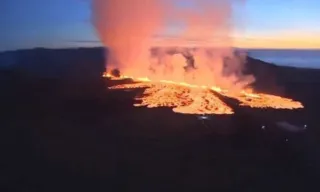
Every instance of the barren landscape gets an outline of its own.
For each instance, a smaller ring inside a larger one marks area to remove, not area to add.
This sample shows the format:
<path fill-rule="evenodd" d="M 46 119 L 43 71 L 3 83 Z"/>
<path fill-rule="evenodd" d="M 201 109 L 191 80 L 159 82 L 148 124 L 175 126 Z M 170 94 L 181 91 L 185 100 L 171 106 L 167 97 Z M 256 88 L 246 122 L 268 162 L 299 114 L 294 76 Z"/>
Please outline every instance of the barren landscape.
<path fill-rule="evenodd" d="M 14 191 L 103 191 L 206 191 L 210 190 L 245 191 L 305 191 L 309 189 L 317 189 L 320 167 L 319 141 L 320 135 L 319 127 L 320 123 L 318 116 L 320 104 L 320 70 L 281 67 L 251 58 L 247 62 L 248 71 L 257 77 L 253 87 L 260 92 L 281 95 L 301 102 L 305 108 L 292 110 L 251 108 L 247 106 L 240 106 L 236 100 L 220 96 L 221 100 L 229 105 L 235 112 L 231 115 L 208 115 L 208 119 L 203 119 L 197 115 L 175 113 L 169 108 L 134 107 L 134 96 L 142 93 L 144 89 L 136 89 L 129 91 L 107 89 L 111 86 L 122 84 L 129 80 L 111 80 L 102 77 L 104 70 L 104 60 L 100 49 L 48 50 L 44 49 L 0 53 L 3 54 L 15 54 L 15 67 L 1 70 L 1 108 L 2 112 L 1 133 L 3 167 L 0 176 L 5 188 Z M 297 131 L 281 128 L 276 122 L 285 122 L 305 128 Z"/>

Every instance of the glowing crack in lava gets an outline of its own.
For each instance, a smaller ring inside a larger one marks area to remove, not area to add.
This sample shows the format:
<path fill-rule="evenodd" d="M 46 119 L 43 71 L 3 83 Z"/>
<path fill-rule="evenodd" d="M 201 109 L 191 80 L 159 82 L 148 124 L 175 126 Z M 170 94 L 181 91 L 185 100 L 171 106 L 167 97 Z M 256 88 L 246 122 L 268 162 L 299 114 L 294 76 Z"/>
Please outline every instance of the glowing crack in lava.
<path fill-rule="evenodd" d="M 142 81 L 139 77 L 136 83 L 118 85 L 110 87 L 109 89 L 126 89 L 145 88 L 145 90 L 141 96 L 134 98 L 141 102 L 135 105 L 136 107 L 145 106 L 149 108 L 160 107 L 172 107 L 174 112 L 186 114 L 233 114 L 233 109 L 219 99 L 215 94 L 220 94 L 238 100 L 241 106 L 248 106 L 254 108 L 264 108 L 287 109 L 294 109 L 303 108 L 303 106 L 300 102 L 278 96 L 268 94 L 256 93 L 252 93 L 252 91 L 241 91 L 240 94 L 232 94 L 225 90 L 223 91 L 216 87 L 210 88 L 203 86 L 190 85 L 186 83 L 177 83 L 170 81 L 165 81 L 153 82 L 146 78 Z M 118 80 L 120 77 L 113 78 L 109 75 L 104 75 Z"/>

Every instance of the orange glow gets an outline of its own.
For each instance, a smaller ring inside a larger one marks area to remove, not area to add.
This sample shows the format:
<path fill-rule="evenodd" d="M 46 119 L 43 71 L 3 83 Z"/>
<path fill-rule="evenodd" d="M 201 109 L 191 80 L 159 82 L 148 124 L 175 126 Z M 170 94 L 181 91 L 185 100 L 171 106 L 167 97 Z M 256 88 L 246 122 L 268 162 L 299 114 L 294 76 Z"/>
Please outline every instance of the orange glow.
<path fill-rule="evenodd" d="M 251 107 L 293 108 L 302 107 L 293 101 L 280 97 L 244 91 L 246 87 L 255 81 L 254 76 L 244 73 L 246 56 L 242 53 L 236 51 L 232 48 L 239 45 L 237 41 L 232 35 L 236 27 L 237 22 L 241 16 L 234 8 L 241 9 L 246 1 L 240 0 L 217 0 L 213 1 L 203 0 L 194 1 L 195 8 L 183 8 L 176 5 L 175 1 L 151 0 L 93 0 L 92 12 L 93 24 L 100 39 L 104 46 L 108 48 L 107 61 L 108 70 L 118 69 L 122 74 L 131 75 L 114 77 L 109 74 L 103 75 L 114 80 L 132 78 L 136 84 L 127 84 L 111 87 L 111 89 L 146 88 L 142 96 L 135 98 L 141 102 L 135 106 L 160 107 L 172 107 L 174 112 L 192 114 L 232 114 L 233 110 L 218 97 L 222 95 L 240 100 L 241 105 L 247 105 Z M 175 38 L 168 39 L 164 36 L 167 23 L 179 23 L 184 26 L 181 32 L 174 34 Z M 155 36 L 160 36 L 157 42 Z"/>
<path fill-rule="evenodd" d="M 92 18 L 93 24 L 100 39 L 104 46 L 108 48 L 107 66 L 108 70 L 119 69 L 123 74 L 127 74 L 133 77 L 144 77 L 140 80 L 147 80 L 146 77 L 150 78 L 154 81 L 168 80 L 176 82 L 181 82 L 190 84 L 203 86 L 214 85 L 222 88 L 235 89 L 242 89 L 240 86 L 252 83 L 255 77 L 242 73 L 245 57 L 235 56 L 233 48 L 233 39 L 230 35 L 234 28 L 234 16 L 238 19 L 241 15 L 236 15 L 235 8 L 240 9 L 245 1 L 241 0 L 217 0 L 213 1 L 203 0 L 196 0 L 194 8 L 184 8 L 176 5 L 175 1 L 151 0 L 92 0 Z M 173 22 L 184 26 L 182 31 L 171 34 L 166 33 L 169 24 Z M 225 58 L 228 58 L 228 65 L 224 63 Z M 193 62 L 189 62 L 191 54 Z M 190 69 L 186 75 L 186 68 Z M 238 84 L 235 87 L 231 88 L 234 84 Z M 176 49 L 172 51 L 172 46 Z M 186 51 L 186 47 L 191 48 Z M 231 75 L 222 75 L 226 73 Z"/>
<path fill-rule="evenodd" d="M 319 49 L 320 47 L 320 39 L 318 34 L 314 34 L 305 32 L 297 32 L 291 31 L 289 32 L 280 32 L 276 34 L 259 34 L 261 35 L 254 34 L 250 34 L 246 37 L 242 35 L 242 37 L 238 33 L 238 37 L 234 38 L 234 42 L 236 47 L 247 48 L 257 48 L 280 49 Z"/>
<path fill-rule="evenodd" d="M 259 93 L 253 93 L 253 91 L 249 89 L 241 91 L 239 94 L 230 93 L 226 90 L 222 90 L 218 87 L 209 88 L 206 86 L 191 85 L 186 83 L 179 83 L 172 81 L 163 80 L 159 81 L 152 81 L 147 78 L 135 78 L 136 83 L 119 85 L 110 87 L 109 89 L 125 89 L 146 88 L 142 95 L 134 98 L 141 103 L 133 105 L 137 107 L 145 106 L 149 108 L 162 107 L 172 107 L 174 112 L 186 114 L 232 114 L 234 113 L 231 107 L 230 107 L 216 96 L 217 93 L 231 98 L 237 99 L 240 103 L 241 106 L 248 106 L 254 108 L 264 108 L 287 109 L 292 109 L 303 108 L 303 106 L 300 102 L 294 101 L 290 99 L 272 95 Z M 105 76 L 111 77 L 111 79 L 120 79 L 107 74 Z"/>
<path fill-rule="evenodd" d="M 260 93 L 249 93 L 245 91 L 242 91 L 240 95 L 231 95 L 226 94 L 226 96 L 234 98 L 240 101 L 240 105 L 243 106 L 248 106 L 252 108 L 265 108 L 284 109 L 294 109 L 303 108 L 303 106 L 300 102 L 296 101 L 294 101 L 291 99 L 273 95 Z"/>
<path fill-rule="evenodd" d="M 172 107 L 174 112 L 186 114 L 232 114 L 233 112 L 231 108 L 229 107 L 209 90 L 207 89 L 195 89 L 195 87 L 187 84 L 183 85 L 166 81 L 160 82 L 152 82 L 148 83 L 144 82 L 132 84 L 127 84 L 115 86 L 109 89 L 123 89 L 142 88 L 146 88 L 141 97 L 136 97 L 136 100 L 140 101 L 140 104 L 133 105 L 137 107 L 145 106 L 149 108 L 162 107 Z"/>
<path fill-rule="evenodd" d="M 241 101 L 241 104 L 239 105 L 248 106 L 254 108 L 266 108 L 285 109 L 294 109 L 303 108 L 303 106 L 300 102 L 296 101 L 294 101 L 291 99 L 273 95 L 258 93 L 260 94 L 256 94 L 256 96 L 252 97 L 252 94 L 246 95 L 248 94 L 244 95 L 247 97 L 237 97 L 237 99 Z"/>

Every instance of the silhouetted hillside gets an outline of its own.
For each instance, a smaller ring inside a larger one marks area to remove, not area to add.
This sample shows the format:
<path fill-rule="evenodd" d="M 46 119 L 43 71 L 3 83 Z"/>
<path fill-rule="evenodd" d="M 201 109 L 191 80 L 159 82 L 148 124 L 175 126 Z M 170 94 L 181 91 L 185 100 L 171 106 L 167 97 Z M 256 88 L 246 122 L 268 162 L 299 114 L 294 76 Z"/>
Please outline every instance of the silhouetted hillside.
<path fill-rule="evenodd" d="M 29 74 L 33 76 L 53 78 L 60 78 L 71 73 L 78 73 L 83 77 L 89 76 L 94 74 L 99 75 L 104 71 L 105 57 L 105 52 L 103 48 L 90 48 L 68 49 L 52 49 L 36 48 L 37 49 L 10 51 L 0 53 L 0 68 L 5 69 L 20 71 L 26 74 Z M 257 60 L 249 58 L 247 68 L 249 72 L 255 74 L 257 79 L 264 78 L 266 72 L 269 73 L 274 73 L 277 67 L 274 65 Z"/>
<path fill-rule="evenodd" d="M 97 82 L 101 80 L 101 76 L 105 69 L 105 63 L 106 53 L 104 48 L 96 48 L 61 49 L 49 49 L 39 48 L 27 50 L 8 51 L 0 53 L 0 67 L 3 70 L 9 70 L 24 76 L 29 76 L 41 78 L 47 78 L 64 80 L 65 82 L 79 86 L 89 87 Z M 255 76 L 256 80 L 253 85 L 254 88 L 260 91 L 272 93 L 282 94 L 286 91 L 282 90 L 288 83 L 303 82 L 318 82 L 319 80 L 318 75 L 320 70 L 310 69 L 304 69 L 288 67 L 280 67 L 270 63 L 264 62 L 260 60 L 248 57 L 245 71 Z"/>
<path fill-rule="evenodd" d="M 90 48 L 68 49 L 53 49 L 35 48 L 37 49 L 23 50 L 11 51 L 0 53 L 0 67 L 22 71 L 26 73 L 30 73 L 31 75 L 45 77 L 61 77 L 72 70 L 79 69 L 78 72 L 82 71 L 86 71 L 88 76 L 94 70 L 98 72 L 104 71 L 104 52 L 103 48 Z"/>

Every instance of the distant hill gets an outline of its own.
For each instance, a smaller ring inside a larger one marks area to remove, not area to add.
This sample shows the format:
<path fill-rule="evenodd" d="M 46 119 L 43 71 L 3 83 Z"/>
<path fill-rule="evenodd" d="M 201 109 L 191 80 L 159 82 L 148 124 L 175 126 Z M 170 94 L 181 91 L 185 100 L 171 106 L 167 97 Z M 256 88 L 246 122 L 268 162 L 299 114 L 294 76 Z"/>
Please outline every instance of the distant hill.
<path fill-rule="evenodd" d="M 99 72 L 101 73 L 104 69 L 104 48 L 89 48 L 67 49 L 53 49 L 37 48 L 35 49 L 25 50 L 9 51 L 0 53 L 0 66 L 4 69 L 12 69 L 22 71 L 36 76 L 55 77 L 60 77 L 66 74 L 71 70 L 80 69 L 87 68 L 82 71 L 87 71 L 86 75 L 92 71 Z"/>
<path fill-rule="evenodd" d="M 99 47 L 95 48 L 58 49 L 50 49 L 40 48 L 25 50 L 9 51 L 0 53 L 0 68 L 3 70 L 9 70 L 33 77 L 66 79 L 66 81 L 78 81 L 89 82 L 100 78 L 105 69 L 105 58 L 106 54 L 104 48 Z M 256 80 L 253 86 L 257 89 L 268 92 L 280 91 L 276 89 L 280 85 L 284 86 L 287 82 L 304 81 L 319 82 L 319 70 L 305 69 L 299 69 L 288 67 L 281 67 L 263 61 L 248 57 L 246 68 L 247 73 L 255 75 Z"/>
<path fill-rule="evenodd" d="M 103 72 L 105 63 L 105 52 L 104 48 L 99 47 L 95 48 L 87 48 L 65 49 L 52 49 L 38 48 L 26 50 L 9 51 L 0 53 L 0 68 L 5 69 L 12 69 L 26 72 L 36 76 L 57 77 L 61 77 L 70 70 L 86 68 L 84 71 L 88 72 L 93 70 Z M 277 68 L 275 65 L 261 61 L 252 58 L 248 58 L 248 63 L 247 68 L 250 73 L 259 73 L 268 71 Z"/>

